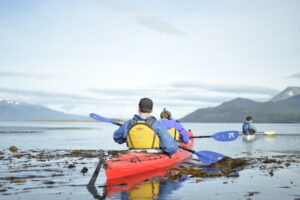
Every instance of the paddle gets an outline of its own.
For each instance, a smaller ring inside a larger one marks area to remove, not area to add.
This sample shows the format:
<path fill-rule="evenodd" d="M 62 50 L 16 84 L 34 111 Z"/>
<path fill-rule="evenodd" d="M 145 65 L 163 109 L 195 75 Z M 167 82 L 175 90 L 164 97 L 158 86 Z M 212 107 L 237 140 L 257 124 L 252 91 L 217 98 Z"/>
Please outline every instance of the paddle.
<path fill-rule="evenodd" d="M 95 183 L 99 173 L 102 166 L 105 162 L 104 158 L 104 154 L 105 153 L 101 152 L 99 157 L 99 161 L 95 170 L 89 182 L 87 187 L 89 187 L 94 186 Z"/>
<path fill-rule="evenodd" d="M 276 131 L 265 131 L 263 132 L 255 132 L 258 133 L 262 134 L 271 135 L 276 134 Z M 242 131 L 241 133 L 243 133 Z"/>
<path fill-rule="evenodd" d="M 276 131 L 264 131 L 266 132 L 261 132 L 267 135 L 272 135 L 276 133 Z"/>
<path fill-rule="evenodd" d="M 210 151 L 199 151 L 197 152 L 191 149 L 189 149 L 185 147 L 179 145 L 179 149 L 180 148 L 184 150 L 188 151 L 196 155 L 201 162 L 206 165 L 209 165 L 216 162 L 221 159 L 225 157 L 227 157 L 226 156 L 219 153 L 214 152 Z M 89 116 L 94 119 L 99 121 L 111 123 L 116 125 L 121 126 L 122 124 L 106 118 L 93 113 L 92 112 Z M 96 172 L 97 168 L 95 171 Z M 100 161 L 99 162 L 100 164 Z"/>
<path fill-rule="evenodd" d="M 239 132 L 237 131 L 222 131 L 224 132 L 219 132 L 209 136 L 193 136 L 189 138 L 213 138 L 218 141 L 232 141 L 237 139 L 239 135 Z M 98 121 L 111 123 L 117 125 L 121 126 L 122 124 L 120 123 L 106 118 L 93 113 L 92 112 L 89 116 L 94 119 Z"/>
<path fill-rule="evenodd" d="M 123 124 L 120 123 L 106 118 L 93 113 L 92 112 L 89 116 L 94 119 L 98 121 L 111 123 L 117 125 L 121 126 Z"/>
<path fill-rule="evenodd" d="M 185 147 L 179 145 L 179 149 L 180 148 L 184 150 L 188 151 L 196 155 L 197 155 L 198 159 L 205 165 L 209 165 L 219 161 L 221 159 L 228 156 L 226 156 L 222 154 L 210 151 L 205 150 L 196 152 L 196 151 L 189 149 Z"/>
<path fill-rule="evenodd" d="M 212 135 L 208 136 L 193 136 L 189 138 L 212 138 L 218 141 L 232 141 L 237 139 L 239 135 L 239 132 L 234 130 L 235 131 L 228 131 L 218 132 Z"/>

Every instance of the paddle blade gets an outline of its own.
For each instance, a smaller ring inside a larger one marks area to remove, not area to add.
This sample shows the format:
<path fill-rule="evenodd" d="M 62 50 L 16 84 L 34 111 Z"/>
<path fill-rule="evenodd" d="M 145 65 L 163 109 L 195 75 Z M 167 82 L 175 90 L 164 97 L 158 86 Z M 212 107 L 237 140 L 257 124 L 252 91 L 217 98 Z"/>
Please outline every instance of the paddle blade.
<path fill-rule="evenodd" d="M 204 151 L 195 152 L 195 153 L 198 157 L 199 160 L 205 165 L 209 165 L 217 162 L 223 158 L 226 157 L 225 155 L 218 153 L 210 151 L 202 150 Z"/>
<path fill-rule="evenodd" d="M 276 131 L 264 131 L 266 132 L 262 132 L 267 135 L 272 135 L 276 133 Z"/>
<path fill-rule="evenodd" d="M 239 135 L 239 131 L 232 130 L 234 131 L 225 131 L 216 133 L 212 135 L 213 138 L 218 141 L 232 141 L 237 139 Z"/>
<path fill-rule="evenodd" d="M 98 115 L 94 113 L 90 113 L 89 116 L 94 119 L 98 121 L 110 123 L 117 125 L 121 125 L 121 124 L 117 122 L 104 117 Z"/>

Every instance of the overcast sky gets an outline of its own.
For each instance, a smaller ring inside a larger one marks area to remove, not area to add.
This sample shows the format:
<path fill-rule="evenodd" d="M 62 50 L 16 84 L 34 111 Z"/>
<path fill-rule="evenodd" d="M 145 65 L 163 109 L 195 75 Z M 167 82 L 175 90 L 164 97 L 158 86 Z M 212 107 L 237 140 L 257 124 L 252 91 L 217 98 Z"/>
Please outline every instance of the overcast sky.
<path fill-rule="evenodd" d="M 242 97 L 260 101 L 266 101 L 288 86 L 300 86 L 300 0 L 215 0 L 209 1 L 193 0 L 153 0 L 149 1 L 133 0 L 8 0 L 0 0 L 0 99 L 19 100 L 39 104 L 64 112 L 85 115 L 93 112 L 109 117 L 118 117 L 127 118 L 136 113 L 138 101 L 143 97 L 151 97 L 154 102 L 154 113 L 157 117 L 161 110 L 165 107 L 173 113 L 174 118 L 179 118 L 199 108 L 214 106 L 237 97 Z"/>

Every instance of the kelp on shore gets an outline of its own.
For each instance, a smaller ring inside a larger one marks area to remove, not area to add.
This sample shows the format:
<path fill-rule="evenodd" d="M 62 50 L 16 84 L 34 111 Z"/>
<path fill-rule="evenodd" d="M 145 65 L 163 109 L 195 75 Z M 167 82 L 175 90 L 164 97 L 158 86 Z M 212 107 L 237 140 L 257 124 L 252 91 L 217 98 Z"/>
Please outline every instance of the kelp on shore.
<path fill-rule="evenodd" d="M 66 150 L 67 149 L 44 150 L 22 150 L 12 151 L 9 149 L 5 149 L 0 152 L 0 164 L 2 173 L 0 175 L 0 195 L 4 194 L 8 195 L 31 189 L 44 187 L 40 185 L 53 185 L 70 184 L 71 177 L 85 176 L 89 172 L 93 172 L 99 156 L 103 151 L 106 159 L 120 155 L 125 151 L 82 150 L 78 149 Z M 300 162 L 300 155 L 282 154 L 269 157 L 250 158 L 246 157 L 232 159 L 228 157 L 224 158 L 217 163 L 207 166 L 202 165 L 199 161 L 188 162 L 179 167 L 168 168 L 165 176 L 160 178 L 166 179 L 174 181 L 179 181 L 183 176 L 196 182 L 201 182 L 205 178 L 211 178 L 226 177 L 231 178 L 238 177 L 241 171 L 248 168 L 256 168 L 268 176 L 274 176 L 277 170 L 286 168 L 297 165 L 298 166 Z"/>

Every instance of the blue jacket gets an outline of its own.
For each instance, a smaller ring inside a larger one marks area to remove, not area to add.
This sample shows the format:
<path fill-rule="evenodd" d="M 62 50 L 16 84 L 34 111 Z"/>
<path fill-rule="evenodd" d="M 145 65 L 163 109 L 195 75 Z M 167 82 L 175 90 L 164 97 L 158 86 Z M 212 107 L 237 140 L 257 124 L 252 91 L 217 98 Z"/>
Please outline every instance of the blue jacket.
<path fill-rule="evenodd" d="M 252 122 L 245 120 L 243 124 L 243 125 L 242 129 L 244 134 L 248 132 L 250 128 L 251 129 L 254 130 L 255 133 L 257 130 L 255 126 Z"/>
<path fill-rule="evenodd" d="M 152 128 L 158 136 L 160 139 L 160 148 L 166 153 L 170 155 L 171 155 L 177 152 L 178 148 L 178 144 L 177 143 L 168 132 L 165 126 L 161 124 L 161 122 L 157 120 L 155 120 L 152 126 Z M 130 124 L 130 120 L 129 120 L 124 123 L 123 123 L 121 127 L 114 132 L 114 141 L 120 144 L 125 143 L 127 138 L 131 123 Z M 155 117 L 150 116 L 146 119 L 142 119 L 139 115 L 134 115 L 133 119 L 140 121 L 150 119 Z"/>
<path fill-rule="evenodd" d="M 179 131 L 180 137 L 180 141 L 185 143 L 189 141 L 189 136 L 187 132 L 179 121 L 175 120 L 162 120 L 161 122 L 167 129 L 174 128 Z"/>

